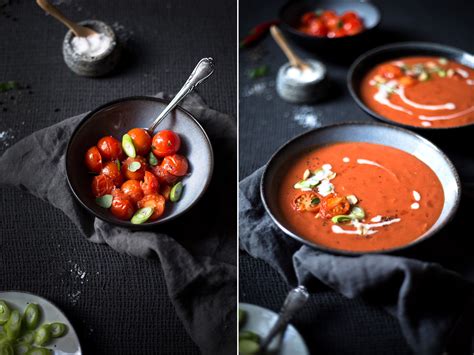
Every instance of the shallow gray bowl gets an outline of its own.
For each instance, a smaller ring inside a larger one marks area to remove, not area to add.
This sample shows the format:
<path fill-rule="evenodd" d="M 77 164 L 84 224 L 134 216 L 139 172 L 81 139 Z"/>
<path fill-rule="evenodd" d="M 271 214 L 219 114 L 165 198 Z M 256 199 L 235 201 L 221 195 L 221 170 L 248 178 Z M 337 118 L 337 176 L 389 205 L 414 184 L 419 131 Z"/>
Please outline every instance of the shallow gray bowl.
<path fill-rule="evenodd" d="M 419 131 L 442 131 L 463 128 L 474 125 L 473 123 L 462 126 L 448 127 L 432 127 L 414 126 L 394 121 L 379 114 L 370 109 L 363 101 L 360 94 L 360 89 L 362 81 L 366 74 L 377 65 L 383 62 L 409 56 L 427 56 L 444 57 L 474 69 L 474 56 L 462 50 L 444 45 L 425 42 L 402 42 L 379 47 L 369 51 L 359 57 L 350 67 L 347 78 L 347 84 L 350 94 L 360 108 L 367 113 L 375 118 L 389 123 Z"/>
<path fill-rule="evenodd" d="M 260 189 L 262 200 L 266 210 L 277 225 L 285 234 L 309 246 L 336 254 L 355 255 L 374 253 L 389 253 L 405 249 L 429 238 L 438 232 L 454 215 L 460 202 L 461 190 L 459 177 L 451 161 L 434 145 L 424 138 L 408 130 L 384 124 L 364 123 L 344 123 L 324 127 L 309 131 L 291 140 L 282 146 L 271 158 L 266 166 L 262 177 Z M 278 192 L 283 177 L 294 159 L 304 153 L 322 146 L 339 142 L 364 142 L 385 145 L 404 151 L 414 156 L 429 166 L 438 177 L 443 187 L 445 202 L 441 213 L 438 219 L 430 229 L 414 241 L 404 246 L 381 251 L 355 252 L 329 248 L 307 240 L 302 236 L 294 232 L 283 216 L 278 201 Z"/>
<path fill-rule="evenodd" d="M 210 182 L 212 175 L 214 162 L 212 146 L 207 135 L 202 127 L 191 114 L 178 106 L 169 116 L 162 121 L 157 130 L 169 129 L 178 133 L 181 139 L 181 147 L 179 153 L 187 157 L 189 164 L 189 175 L 183 179 L 184 188 L 182 198 L 176 203 L 167 203 L 165 213 L 159 220 L 138 225 L 117 218 L 108 210 L 97 205 L 91 191 L 91 183 L 93 175 L 88 172 L 84 162 L 85 153 L 90 147 L 95 145 L 101 137 L 111 135 L 120 140 L 123 134 L 132 128 L 138 127 L 147 128 L 166 106 L 169 102 L 157 98 L 145 97 L 131 97 L 117 100 L 106 104 L 88 113 L 80 123 L 73 133 L 68 145 L 66 155 L 66 172 L 69 185 L 76 198 L 90 213 L 103 220 L 110 223 L 134 229 L 147 229 L 176 218 L 188 210 L 202 197 Z"/>
<path fill-rule="evenodd" d="M 95 77 L 102 76 L 111 72 L 118 64 L 120 57 L 120 47 L 115 33 L 112 28 L 103 22 L 95 20 L 86 20 L 78 23 L 81 25 L 90 28 L 97 32 L 102 33 L 111 38 L 111 46 L 103 53 L 94 57 L 77 53 L 73 50 L 71 42 L 74 35 L 70 29 L 66 34 L 63 43 L 63 56 L 66 64 L 73 72 L 81 76 Z"/>

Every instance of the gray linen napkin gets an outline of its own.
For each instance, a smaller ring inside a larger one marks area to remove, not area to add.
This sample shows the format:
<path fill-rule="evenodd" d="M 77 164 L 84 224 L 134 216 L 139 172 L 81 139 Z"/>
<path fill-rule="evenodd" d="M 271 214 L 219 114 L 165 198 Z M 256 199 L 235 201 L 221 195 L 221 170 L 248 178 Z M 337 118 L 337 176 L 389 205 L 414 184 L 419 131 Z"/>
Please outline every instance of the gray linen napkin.
<path fill-rule="evenodd" d="M 77 203 L 68 186 L 65 171 L 65 153 L 69 138 L 84 114 L 73 117 L 36 132 L 15 144 L 0 157 L 0 183 L 16 186 L 50 203 L 64 212 L 67 216 L 90 241 L 107 244 L 119 252 L 143 258 L 158 257 L 164 270 L 169 296 L 185 328 L 204 354 L 231 354 L 236 352 L 236 302 L 237 282 L 236 259 L 236 207 L 234 202 L 236 194 L 236 125 L 232 118 L 209 108 L 197 94 L 190 94 L 181 105 L 195 116 L 209 135 L 215 154 L 215 167 L 213 179 L 206 194 L 194 208 L 177 221 L 164 225 L 159 231 L 133 232 L 125 228 L 113 226 L 90 215 Z M 223 196 L 229 197 L 216 199 L 211 196 Z"/>

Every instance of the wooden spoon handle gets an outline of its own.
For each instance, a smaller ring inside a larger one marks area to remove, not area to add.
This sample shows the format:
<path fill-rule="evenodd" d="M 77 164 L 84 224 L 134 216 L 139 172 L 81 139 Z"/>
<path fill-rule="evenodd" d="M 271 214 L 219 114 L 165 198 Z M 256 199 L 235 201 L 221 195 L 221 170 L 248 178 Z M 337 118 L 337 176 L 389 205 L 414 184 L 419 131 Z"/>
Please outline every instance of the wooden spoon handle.
<path fill-rule="evenodd" d="M 63 13 L 61 11 L 46 0 L 36 0 L 36 2 L 41 8 L 61 22 L 69 28 L 75 35 L 79 37 L 83 37 L 84 35 L 81 30 L 82 30 L 82 26 L 77 25 L 76 23 L 72 21 L 65 17 Z"/>
<path fill-rule="evenodd" d="M 303 60 L 296 55 L 293 50 L 289 47 L 288 43 L 283 35 L 279 29 L 274 25 L 270 28 L 271 35 L 287 57 L 292 66 L 295 66 L 301 68 L 305 67 L 306 65 Z"/>

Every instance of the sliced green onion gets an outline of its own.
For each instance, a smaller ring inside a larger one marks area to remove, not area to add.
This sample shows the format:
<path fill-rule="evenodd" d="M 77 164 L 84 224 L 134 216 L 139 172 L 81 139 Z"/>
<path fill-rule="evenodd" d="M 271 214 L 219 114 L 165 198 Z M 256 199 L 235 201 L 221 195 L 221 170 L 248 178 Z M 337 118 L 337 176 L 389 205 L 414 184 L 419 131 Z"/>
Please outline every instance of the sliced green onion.
<path fill-rule="evenodd" d="M 2 300 L 0 300 L 0 325 L 3 324 L 5 324 L 8 320 L 10 316 L 11 312 L 11 311 L 7 304 Z"/>
<path fill-rule="evenodd" d="M 107 195 L 104 195 L 95 199 L 96 204 L 104 208 L 110 208 L 112 204 L 113 196 L 109 194 L 105 194 Z"/>
<path fill-rule="evenodd" d="M 175 202 L 179 201 L 179 200 L 181 197 L 184 186 L 182 183 L 183 182 L 177 182 L 172 188 L 170 192 L 170 201 Z"/>
<path fill-rule="evenodd" d="M 244 325 L 247 319 L 247 313 L 246 311 L 239 308 L 238 312 L 238 316 L 239 326 L 240 327 Z"/>
<path fill-rule="evenodd" d="M 121 170 L 121 164 L 119 160 L 117 158 L 116 161 L 115 161 L 119 171 Z"/>
<path fill-rule="evenodd" d="M 155 166 L 158 165 L 158 160 L 154 154 L 150 150 L 149 157 L 149 163 L 151 166 Z"/>
<path fill-rule="evenodd" d="M 332 219 L 331 219 L 333 223 L 338 224 L 347 223 L 352 221 L 354 219 L 349 215 L 339 215 L 332 217 Z"/>
<path fill-rule="evenodd" d="M 127 156 L 134 158 L 136 157 L 136 151 L 133 142 L 132 138 L 128 134 L 124 134 L 122 138 L 122 147 Z"/>
<path fill-rule="evenodd" d="M 445 70 L 439 70 L 437 73 L 439 77 L 446 77 L 447 73 Z"/>
<path fill-rule="evenodd" d="M 427 81 L 429 78 L 429 74 L 425 71 L 424 71 L 418 76 L 418 80 L 423 81 Z"/>
<path fill-rule="evenodd" d="M 136 161 L 131 162 L 128 166 L 128 170 L 132 172 L 135 172 L 141 168 L 141 163 Z"/>
<path fill-rule="evenodd" d="M 28 344 L 33 344 L 35 335 L 35 332 L 33 331 L 26 331 L 25 333 L 20 336 L 17 340 L 18 342 Z"/>
<path fill-rule="evenodd" d="M 134 215 L 131 220 L 131 223 L 134 224 L 141 224 L 147 221 L 153 213 L 153 208 L 151 207 L 145 207 L 140 209 L 134 214 Z"/>
<path fill-rule="evenodd" d="M 14 355 L 14 351 L 12 345 L 8 342 L 2 342 L 4 343 L 0 343 L 0 355 Z"/>
<path fill-rule="evenodd" d="M 365 218 L 365 212 L 362 208 L 358 206 L 354 206 L 351 211 L 350 216 L 352 216 L 354 219 L 361 220 Z"/>
<path fill-rule="evenodd" d="M 53 338 L 55 338 L 62 337 L 67 331 L 67 327 L 64 323 L 56 322 L 55 322 L 50 324 L 50 333 Z"/>
<path fill-rule="evenodd" d="M 311 205 L 314 205 L 312 206 L 319 204 L 320 202 L 320 198 L 316 197 L 311 200 Z"/>
<path fill-rule="evenodd" d="M 245 330 L 239 332 L 239 340 L 249 340 L 258 343 L 260 342 L 260 336 L 252 331 Z"/>
<path fill-rule="evenodd" d="M 444 65 L 448 64 L 448 60 L 445 58 L 439 58 L 438 61 L 440 64 Z"/>
<path fill-rule="evenodd" d="M 22 319 L 20 314 L 18 310 L 13 310 L 9 318 L 4 327 L 5 331 L 6 331 L 7 337 L 10 341 L 17 339 L 20 333 L 22 323 Z"/>
<path fill-rule="evenodd" d="M 37 304 L 30 303 L 26 308 L 23 315 L 23 320 L 25 323 L 26 327 L 30 330 L 35 329 L 38 324 L 41 315 L 40 310 Z"/>
<path fill-rule="evenodd" d="M 249 77 L 253 79 L 254 79 L 265 76 L 268 72 L 268 67 L 267 65 L 263 65 L 256 68 L 251 69 L 249 72 Z"/>
<path fill-rule="evenodd" d="M 244 340 L 239 340 L 239 354 L 247 355 L 251 355 L 258 354 L 260 351 L 260 345 L 256 342 L 250 340 L 242 339 Z"/>
<path fill-rule="evenodd" d="M 53 352 L 49 349 L 43 348 L 34 348 L 30 350 L 25 354 L 28 355 L 51 355 L 52 353 Z"/>
<path fill-rule="evenodd" d="M 14 345 L 14 351 L 15 355 L 24 355 L 28 353 L 31 349 L 31 345 L 27 343 L 23 343 L 21 342 Z"/>
<path fill-rule="evenodd" d="M 347 196 L 346 197 L 346 198 L 351 205 L 353 205 L 357 204 L 358 200 L 356 196 L 354 195 L 349 195 Z"/>
<path fill-rule="evenodd" d="M 51 338 L 50 328 L 49 324 L 43 324 L 36 330 L 34 339 L 34 343 L 37 345 L 42 346 L 49 342 Z"/>
<path fill-rule="evenodd" d="M 0 92 L 3 92 L 11 90 L 16 89 L 19 87 L 18 83 L 15 81 L 6 81 L 8 82 L 4 82 L 0 83 Z"/>

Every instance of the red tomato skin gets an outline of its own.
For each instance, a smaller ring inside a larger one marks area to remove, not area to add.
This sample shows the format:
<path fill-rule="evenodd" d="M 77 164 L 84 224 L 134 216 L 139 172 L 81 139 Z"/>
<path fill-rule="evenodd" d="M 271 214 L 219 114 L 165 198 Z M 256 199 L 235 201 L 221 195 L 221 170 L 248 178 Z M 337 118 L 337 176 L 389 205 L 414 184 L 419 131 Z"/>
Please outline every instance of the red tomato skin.
<path fill-rule="evenodd" d="M 102 157 L 106 160 L 113 160 L 121 158 L 123 153 L 122 149 L 121 144 L 118 140 L 111 136 L 107 136 L 100 139 L 98 142 L 97 146 L 100 152 Z"/>
<path fill-rule="evenodd" d="M 112 214 L 116 217 L 123 220 L 130 220 L 134 213 L 135 213 L 135 209 L 133 204 L 131 200 L 127 198 L 120 195 L 120 196 L 116 194 L 116 196 L 114 196 L 112 201 L 112 205 L 110 209 Z"/>
<path fill-rule="evenodd" d="M 317 16 L 315 12 L 311 11 L 310 12 L 306 12 L 301 18 L 301 23 L 305 25 L 309 25 L 313 20 L 317 18 Z"/>
<path fill-rule="evenodd" d="M 123 177 L 118 167 L 117 162 L 109 162 L 102 168 L 101 173 L 104 175 L 110 178 L 113 182 L 116 187 L 120 186 L 123 182 Z"/>
<path fill-rule="evenodd" d="M 144 181 L 140 182 L 141 189 L 142 189 L 144 194 L 147 195 L 151 194 L 158 193 L 160 186 L 160 185 L 157 178 L 152 172 L 146 171 L 144 177 Z"/>
<path fill-rule="evenodd" d="M 160 192 L 160 194 L 164 197 L 166 201 L 169 201 L 170 199 L 171 186 L 169 185 L 161 185 Z"/>
<path fill-rule="evenodd" d="M 141 180 L 144 178 L 145 172 L 147 166 L 146 164 L 146 160 L 142 157 L 138 156 L 134 158 L 128 157 L 122 164 L 121 171 L 123 176 L 128 180 Z M 138 162 L 142 165 L 141 166 L 137 171 L 133 172 L 128 169 L 129 165 L 133 162 Z"/>
<path fill-rule="evenodd" d="M 114 184 L 112 180 L 108 177 L 102 174 L 93 177 L 91 188 L 92 186 L 92 192 L 95 197 L 100 197 L 111 193 L 114 188 Z"/>
<path fill-rule="evenodd" d="M 161 167 L 166 171 L 171 174 L 175 176 L 179 176 L 180 177 L 186 175 L 186 174 L 188 170 L 188 164 L 187 160 L 184 156 L 177 154 L 173 154 L 175 155 L 166 156 L 163 160 Z"/>
<path fill-rule="evenodd" d="M 122 184 L 121 188 L 122 192 L 124 192 L 133 203 L 136 203 L 144 197 L 144 194 L 142 188 L 141 190 L 140 182 L 137 180 L 127 180 Z"/>
<path fill-rule="evenodd" d="M 308 27 L 308 32 L 313 35 L 320 37 L 324 37 L 326 36 L 328 32 L 328 28 L 327 27 L 322 20 L 318 19 L 316 19 L 311 22 Z"/>
<path fill-rule="evenodd" d="M 143 156 L 149 153 L 150 149 L 151 149 L 152 139 L 146 130 L 142 128 L 133 128 L 135 129 L 131 129 L 128 133 L 132 140 L 137 154 Z"/>
<path fill-rule="evenodd" d="M 178 134 L 170 130 L 162 130 L 156 134 L 153 138 L 152 143 L 152 150 L 155 155 L 162 158 L 169 155 L 175 154 L 180 148 L 181 144 L 181 140 Z"/>
<path fill-rule="evenodd" d="M 93 146 L 94 147 L 89 148 L 86 153 L 85 156 L 85 163 L 89 171 L 95 173 L 100 173 L 100 172 L 102 168 L 102 157 L 97 147 Z"/>
<path fill-rule="evenodd" d="M 152 221 L 156 220 L 164 213 L 165 209 L 165 198 L 159 194 L 149 194 L 151 195 L 147 195 L 142 199 L 138 202 L 138 208 L 151 207 L 154 209 L 153 213 L 148 220 L 148 221 Z"/>
<path fill-rule="evenodd" d="M 176 182 L 177 182 L 179 178 L 178 177 L 171 174 L 167 171 L 161 166 L 156 166 L 151 169 L 152 173 L 156 176 L 158 180 L 160 185 L 172 185 Z"/>
<path fill-rule="evenodd" d="M 354 35 L 361 32 L 362 30 L 362 23 L 357 19 L 346 20 L 343 26 L 343 28 L 348 35 Z"/>

